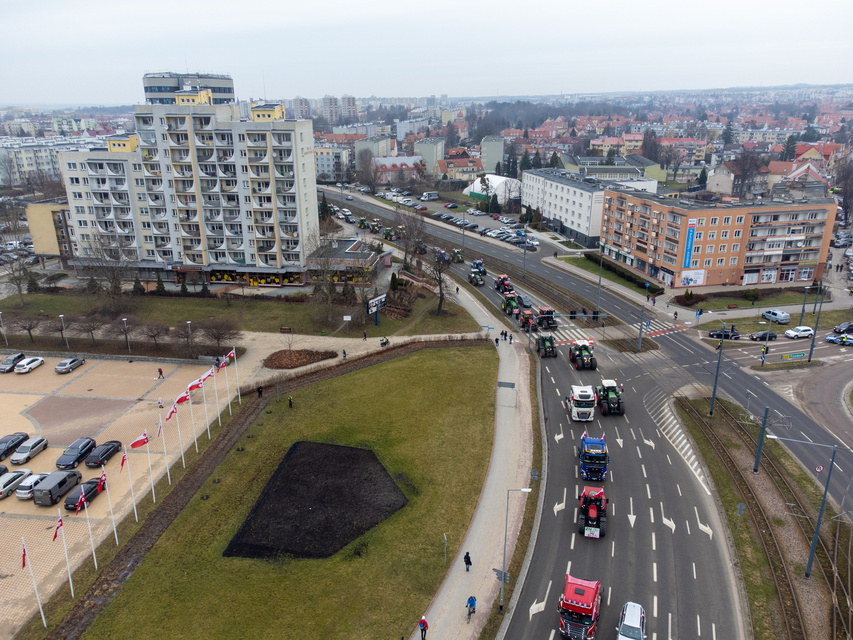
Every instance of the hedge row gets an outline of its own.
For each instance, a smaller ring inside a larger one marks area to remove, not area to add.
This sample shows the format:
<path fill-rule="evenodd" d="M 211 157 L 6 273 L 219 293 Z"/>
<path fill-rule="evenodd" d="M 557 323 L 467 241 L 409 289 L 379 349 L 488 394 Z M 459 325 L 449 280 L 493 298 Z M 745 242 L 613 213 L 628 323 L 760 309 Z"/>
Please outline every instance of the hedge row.
<path fill-rule="evenodd" d="M 631 282 L 644 289 L 648 286 L 647 290 L 650 295 L 660 295 L 665 292 L 665 288 L 653 282 L 651 282 L 635 272 L 616 263 L 608 260 L 603 260 L 603 269 L 607 270 L 622 278 Z M 599 254 L 595 252 L 585 252 L 584 257 L 599 266 L 601 260 Z"/>

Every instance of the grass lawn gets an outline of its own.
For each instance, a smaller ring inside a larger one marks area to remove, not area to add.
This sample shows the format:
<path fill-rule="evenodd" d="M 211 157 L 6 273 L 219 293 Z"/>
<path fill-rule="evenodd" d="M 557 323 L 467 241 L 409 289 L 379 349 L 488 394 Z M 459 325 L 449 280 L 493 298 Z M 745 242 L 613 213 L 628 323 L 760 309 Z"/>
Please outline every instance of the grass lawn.
<path fill-rule="evenodd" d="M 564 240 L 557 243 L 569 249 L 583 250 L 586 248 L 581 245 L 571 240 Z"/>
<path fill-rule="evenodd" d="M 640 286 L 619 276 L 612 272 L 602 268 L 601 273 L 602 279 L 621 285 L 639 293 L 645 295 L 647 289 L 643 286 Z M 584 258 L 579 258 L 561 257 L 559 260 L 593 274 L 597 277 L 599 273 L 599 268 L 591 261 Z"/>
<path fill-rule="evenodd" d="M 768 328 L 767 321 L 760 318 L 760 309 L 756 309 L 756 316 L 748 318 L 726 318 L 720 317 L 716 319 L 707 321 L 695 326 L 694 328 L 707 331 L 721 327 L 724 318 L 728 327 L 733 321 L 741 336 Z M 824 309 L 820 315 L 817 341 L 823 341 L 825 335 L 822 331 L 829 330 L 843 322 L 853 320 L 853 310 L 828 310 Z M 779 339 L 785 339 L 783 335 L 785 330 L 798 325 L 800 318 L 800 310 L 790 310 L 791 319 L 787 325 L 781 325 L 774 323 L 769 326 L 770 330 L 779 335 Z M 811 314 L 811 307 L 807 307 L 806 312 L 803 317 L 803 325 L 813 327 L 817 316 Z M 692 321 L 696 318 L 688 316 L 685 320 Z M 762 321 L 766 324 L 758 324 Z"/>
<path fill-rule="evenodd" d="M 173 327 L 184 324 L 188 319 L 195 324 L 214 319 L 228 319 L 234 321 L 241 330 L 278 333 L 282 326 L 291 327 L 294 333 L 309 334 L 320 334 L 321 329 L 313 319 L 321 310 L 312 304 L 251 300 L 236 300 L 229 303 L 218 299 L 128 297 L 129 313 L 140 323 L 162 323 Z M 410 317 L 402 320 L 392 320 L 380 314 L 380 323 L 378 327 L 371 321 L 364 327 L 370 337 L 378 337 L 405 332 L 409 334 L 477 331 L 477 325 L 466 311 L 454 305 L 450 307 L 451 314 L 443 315 L 440 319 L 419 313 L 426 307 L 438 300 L 428 294 L 426 298 L 418 300 Z M 67 316 L 81 315 L 98 306 L 97 298 L 89 296 L 75 296 L 48 294 L 26 294 L 23 312 L 29 314 L 43 314 L 53 317 L 63 314 Z M 0 300 L 0 312 L 7 314 L 3 320 L 7 322 L 10 315 L 21 311 L 18 296 L 12 296 Z M 352 325 L 349 332 L 359 334 L 363 328 Z M 335 317 L 343 316 L 347 311 L 341 310 Z"/>
<path fill-rule="evenodd" d="M 314 638 L 393 638 L 409 635 L 445 576 L 443 535 L 447 534 L 449 559 L 456 553 L 474 511 L 491 453 L 494 424 L 494 390 L 497 378 L 497 355 L 492 347 L 427 350 L 300 390 L 290 411 L 285 403 L 272 403 L 253 428 L 254 439 L 244 440 L 245 452 L 231 452 L 219 469 L 220 485 L 210 479 L 202 489 L 211 499 L 194 498 L 83 637 L 87 638 L 125 637 L 131 628 L 135 637 Z M 279 559 L 271 562 L 221 556 L 288 448 L 303 440 L 371 448 L 408 497 L 408 505 L 330 558 L 322 560 Z"/>
<path fill-rule="evenodd" d="M 704 311 L 711 310 L 727 309 L 728 305 L 733 304 L 737 304 L 739 308 L 754 308 L 759 315 L 762 310 L 788 305 L 798 305 L 796 315 L 798 319 L 804 295 L 793 293 L 779 293 L 781 294 L 764 297 L 753 305 L 750 301 L 737 296 L 729 297 L 719 297 L 709 298 L 699 303 L 694 304 L 688 308 L 697 309 L 701 307 Z M 813 305 L 814 298 L 810 297 L 810 302 L 807 306 L 807 311 L 810 311 Z M 792 319 L 795 314 L 793 310 L 789 309 Z"/>

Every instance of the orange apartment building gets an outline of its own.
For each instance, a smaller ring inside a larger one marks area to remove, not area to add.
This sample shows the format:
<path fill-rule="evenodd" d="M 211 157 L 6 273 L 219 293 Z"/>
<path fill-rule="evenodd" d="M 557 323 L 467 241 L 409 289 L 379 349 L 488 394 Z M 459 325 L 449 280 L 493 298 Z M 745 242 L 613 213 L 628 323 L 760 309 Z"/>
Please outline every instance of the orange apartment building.
<path fill-rule="evenodd" d="M 716 204 L 667 198 L 641 192 L 609 189 L 605 191 L 601 234 L 602 251 L 608 256 L 672 288 L 730 285 L 747 286 L 785 282 L 805 284 L 822 278 L 829 249 L 829 242 L 836 214 L 836 202 L 829 198 L 819 198 L 791 200 L 776 199 L 740 204 Z"/>

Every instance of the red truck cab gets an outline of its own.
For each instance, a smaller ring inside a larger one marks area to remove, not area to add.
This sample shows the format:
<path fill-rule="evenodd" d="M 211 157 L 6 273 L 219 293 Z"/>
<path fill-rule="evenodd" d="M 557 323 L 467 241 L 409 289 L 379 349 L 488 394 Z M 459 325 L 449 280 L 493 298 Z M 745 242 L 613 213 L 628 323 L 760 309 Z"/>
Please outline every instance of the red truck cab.
<path fill-rule="evenodd" d="M 593 640 L 597 629 L 597 622 L 600 614 L 601 592 L 601 586 L 599 581 L 588 581 L 576 578 L 566 573 L 566 581 L 564 591 L 558 602 L 558 610 L 560 617 L 560 631 L 561 637 L 576 640 Z"/>

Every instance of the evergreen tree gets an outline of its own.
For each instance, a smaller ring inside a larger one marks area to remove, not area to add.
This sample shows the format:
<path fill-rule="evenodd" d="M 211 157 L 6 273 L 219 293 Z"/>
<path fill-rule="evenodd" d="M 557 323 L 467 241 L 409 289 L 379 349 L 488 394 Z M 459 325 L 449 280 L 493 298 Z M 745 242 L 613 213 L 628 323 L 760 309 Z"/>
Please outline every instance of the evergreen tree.
<path fill-rule="evenodd" d="M 532 167 L 535 169 L 542 169 L 542 159 L 539 151 L 537 150 L 534 155 L 532 162 Z"/>
<path fill-rule="evenodd" d="M 495 174 L 497 175 L 501 175 L 501 163 L 499 162 L 497 162 L 495 168 Z"/>
<path fill-rule="evenodd" d="M 805 131 L 802 136 L 802 142 L 815 142 L 819 140 L 819 135 L 817 131 L 810 125 L 809 125 Z"/>
<path fill-rule="evenodd" d="M 730 122 L 726 124 L 726 125 L 722 134 L 722 140 L 726 145 L 731 144 L 734 138 L 733 128 Z"/>
<path fill-rule="evenodd" d="M 157 280 L 155 290 L 156 294 L 163 294 L 166 290 L 160 273 L 158 270 L 157 275 Z"/>
<path fill-rule="evenodd" d="M 527 129 L 524 129 L 523 134 L 522 138 L 527 139 L 529 138 L 529 134 Z"/>
<path fill-rule="evenodd" d="M 615 160 L 616 152 L 615 148 L 612 147 L 608 150 L 606 158 L 603 163 L 605 165 L 611 165 L 609 166 L 615 165 Z"/>
<path fill-rule="evenodd" d="M 708 176 L 706 168 L 703 167 L 699 175 L 698 180 L 698 184 L 704 187 L 707 183 L 707 178 Z"/>
<path fill-rule="evenodd" d="M 186 282 L 186 278 L 182 279 L 181 284 L 180 291 L 181 295 L 188 295 L 188 290 Z"/>
<path fill-rule="evenodd" d="M 499 203 L 497 195 L 493 194 L 490 201 L 490 213 L 501 213 L 501 206 Z"/>
<path fill-rule="evenodd" d="M 549 160 L 549 167 L 553 168 L 557 168 L 561 166 L 561 162 L 558 155 L 555 150 Z"/>
<path fill-rule="evenodd" d="M 206 298 L 210 297 L 211 293 L 208 284 L 206 280 L 203 280 L 201 289 L 200 293 L 201 297 Z"/>
<path fill-rule="evenodd" d="M 645 129 L 643 137 L 643 142 L 641 148 L 641 155 L 654 162 L 659 162 L 660 158 L 660 146 L 655 131 L 652 129 Z"/>
<path fill-rule="evenodd" d="M 32 271 L 28 271 L 27 275 L 27 279 L 26 283 L 27 293 L 38 293 L 41 289 L 37 279 L 35 275 Z"/>
<path fill-rule="evenodd" d="M 138 273 L 134 280 L 132 288 L 132 294 L 137 296 L 145 294 L 145 289 L 140 280 Z"/>
<path fill-rule="evenodd" d="M 519 168 L 522 171 L 529 170 L 533 168 L 532 162 L 529 154 L 527 150 L 525 150 L 522 156 Z"/>
<path fill-rule="evenodd" d="M 781 160 L 786 161 L 794 161 L 796 154 L 796 148 L 798 140 L 797 136 L 795 134 L 787 137 L 785 147 L 781 155 Z"/>

